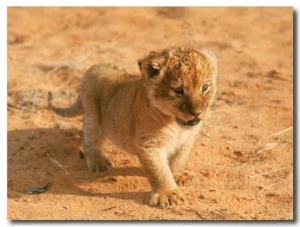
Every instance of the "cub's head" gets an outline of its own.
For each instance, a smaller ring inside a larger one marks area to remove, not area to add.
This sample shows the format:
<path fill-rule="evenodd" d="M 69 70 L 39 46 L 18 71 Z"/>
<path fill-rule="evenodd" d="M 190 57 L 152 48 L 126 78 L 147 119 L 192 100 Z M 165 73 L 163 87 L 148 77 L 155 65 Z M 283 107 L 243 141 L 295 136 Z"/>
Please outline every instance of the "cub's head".
<path fill-rule="evenodd" d="M 152 104 L 161 111 L 167 115 L 174 117 L 180 125 L 189 126 L 193 126 L 199 123 L 204 118 L 208 111 L 216 91 L 217 64 L 214 54 L 205 51 L 200 52 L 188 47 L 176 47 L 174 48 L 166 49 L 159 53 L 155 52 L 152 52 L 144 58 L 139 60 L 139 65 L 148 94 Z"/>

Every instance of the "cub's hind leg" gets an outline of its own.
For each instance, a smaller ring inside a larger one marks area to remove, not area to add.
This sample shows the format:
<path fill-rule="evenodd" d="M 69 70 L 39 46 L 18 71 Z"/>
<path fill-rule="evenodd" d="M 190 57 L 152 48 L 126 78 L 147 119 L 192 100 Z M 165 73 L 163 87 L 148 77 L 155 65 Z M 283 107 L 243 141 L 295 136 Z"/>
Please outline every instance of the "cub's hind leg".
<path fill-rule="evenodd" d="M 90 140 L 88 139 L 84 139 L 83 143 L 83 147 L 84 155 L 87 165 L 90 171 L 97 172 L 102 172 L 106 171 L 112 167 L 112 163 L 109 160 L 103 153 L 101 148 L 102 147 L 97 144 L 90 142 Z"/>
<path fill-rule="evenodd" d="M 100 118 L 98 108 L 95 101 L 89 105 L 84 107 L 85 112 L 83 122 L 83 133 L 84 137 L 83 144 L 83 149 L 86 162 L 89 169 L 94 172 L 102 172 L 111 169 L 112 165 L 108 158 L 104 154 L 102 150 L 103 143 L 105 139 L 101 132 L 100 123 Z"/>

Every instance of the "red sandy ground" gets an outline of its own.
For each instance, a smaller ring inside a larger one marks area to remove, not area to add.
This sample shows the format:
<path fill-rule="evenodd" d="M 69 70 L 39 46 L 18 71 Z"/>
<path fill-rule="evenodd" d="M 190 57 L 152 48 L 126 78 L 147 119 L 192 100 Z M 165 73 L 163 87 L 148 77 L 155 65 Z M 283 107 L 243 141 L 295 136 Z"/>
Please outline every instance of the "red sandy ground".
<path fill-rule="evenodd" d="M 8 8 L 8 208 L 7 218 L 13 220 L 210 220 L 293 220 L 293 118 L 293 8 L 80 8 L 17 8 Z M 219 60 L 218 90 L 213 118 L 207 121 L 192 150 L 187 167 L 196 173 L 199 179 L 193 186 L 181 188 L 188 198 L 185 205 L 161 209 L 149 206 L 150 188 L 137 157 L 126 154 L 108 143 L 105 152 L 115 166 L 106 173 L 93 173 L 88 171 L 84 160 L 79 157 L 82 117 L 67 119 L 56 116 L 48 110 L 46 101 L 47 93 L 51 89 L 58 105 L 67 106 L 73 102 L 77 94 L 77 85 L 84 72 L 92 65 L 101 62 L 118 64 L 133 73 L 138 73 L 137 60 L 153 50 L 159 50 L 169 46 L 189 44 L 196 48 L 206 48 L 215 52 Z M 43 187 L 49 182 L 54 182 L 49 190 L 43 194 L 29 195 L 24 191 L 29 187 Z M 50 160 L 49 156 L 64 166 L 60 167 Z"/>

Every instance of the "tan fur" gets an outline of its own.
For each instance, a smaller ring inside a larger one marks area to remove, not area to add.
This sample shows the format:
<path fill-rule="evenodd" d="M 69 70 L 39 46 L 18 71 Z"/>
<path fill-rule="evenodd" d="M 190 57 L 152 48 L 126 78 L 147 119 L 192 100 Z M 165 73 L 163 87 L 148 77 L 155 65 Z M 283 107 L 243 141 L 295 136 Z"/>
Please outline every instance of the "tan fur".
<path fill-rule="evenodd" d="M 185 185 L 192 182 L 195 178 L 195 174 L 189 171 L 185 171 L 184 167 L 195 138 L 199 132 L 203 121 L 209 110 L 216 91 L 216 85 L 217 67 L 214 55 L 208 52 L 200 52 L 188 47 L 176 47 L 157 52 L 153 52 L 138 61 L 142 76 L 134 76 L 120 70 L 116 67 L 102 64 L 91 67 L 83 77 L 80 85 L 78 99 L 74 105 L 66 109 L 54 107 L 51 102 L 52 97 L 49 93 L 49 107 L 56 113 L 65 117 L 75 116 L 83 112 L 84 116 L 83 125 L 83 132 L 84 136 L 83 147 L 88 168 L 92 171 L 107 171 L 113 164 L 104 156 L 102 145 L 105 138 L 109 138 L 112 142 L 124 150 L 137 155 L 147 174 L 152 190 L 151 205 L 158 205 L 163 208 L 173 204 L 178 204 L 184 202 L 184 196 L 177 185 Z"/>

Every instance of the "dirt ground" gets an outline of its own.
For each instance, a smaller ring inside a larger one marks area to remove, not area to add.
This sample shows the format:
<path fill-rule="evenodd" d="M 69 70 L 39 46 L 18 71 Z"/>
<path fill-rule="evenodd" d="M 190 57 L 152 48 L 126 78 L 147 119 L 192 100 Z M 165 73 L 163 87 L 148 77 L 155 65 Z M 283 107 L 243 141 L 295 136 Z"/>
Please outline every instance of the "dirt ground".
<path fill-rule="evenodd" d="M 8 150 L 7 219 L 12 220 L 293 220 L 293 8 L 94 8 L 34 8 L 8 7 L 8 91 L 7 101 L 8 129 Z M 100 62 L 113 63 L 126 68 L 129 72 L 139 74 L 137 60 L 153 50 L 160 50 L 166 47 L 187 44 L 199 49 L 210 49 L 217 55 L 219 72 L 213 117 L 207 120 L 192 150 L 186 167 L 197 174 L 199 180 L 190 187 L 181 187 L 188 199 L 185 204 L 164 209 L 149 206 L 150 188 L 137 157 L 127 154 L 110 144 L 106 144 L 106 153 L 115 166 L 106 173 L 93 173 L 88 171 L 84 159 L 80 158 L 80 151 L 82 117 L 66 119 L 55 115 L 47 108 L 47 93 L 51 89 L 57 105 L 69 106 L 76 99 L 78 82 L 86 70 L 92 65 Z M 26 192 L 27 187 L 45 187 L 49 182 L 53 183 L 47 192 L 31 195 Z"/>

